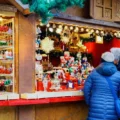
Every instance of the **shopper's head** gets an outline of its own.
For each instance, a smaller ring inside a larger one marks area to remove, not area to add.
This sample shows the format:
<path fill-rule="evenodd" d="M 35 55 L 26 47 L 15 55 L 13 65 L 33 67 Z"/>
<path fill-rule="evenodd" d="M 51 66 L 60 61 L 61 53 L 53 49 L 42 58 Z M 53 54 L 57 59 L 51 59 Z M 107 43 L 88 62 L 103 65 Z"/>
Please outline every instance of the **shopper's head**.
<path fill-rule="evenodd" d="M 111 53 L 115 54 L 114 55 L 114 59 L 115 57 L 114 61 L 115 65 L 116 63 L 117 65 L 120 60 L 120 48 L 114 48 L 116 47 L 110 49 Z"/>
<path fill-rule="evenodd" d="M 103 63 L 104 62 L 114 62 L 114 57 L 113 53 L 109 52 L 104 52 L 106 53 L 103 53 L 101 57 Z"/>

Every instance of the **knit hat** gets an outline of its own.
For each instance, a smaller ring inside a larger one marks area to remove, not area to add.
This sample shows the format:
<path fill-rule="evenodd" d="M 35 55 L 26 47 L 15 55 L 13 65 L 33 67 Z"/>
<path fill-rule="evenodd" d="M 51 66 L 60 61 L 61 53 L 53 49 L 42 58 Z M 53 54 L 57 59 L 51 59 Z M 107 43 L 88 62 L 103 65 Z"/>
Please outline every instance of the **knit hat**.
<path fill-rule="evenodd" d="M 104 61 L 109 62 L 114 62 L 114 57 L 113 53 L 109 52 L 104 52 L 106 53 L 103 53 L 101 57 Z"/>
<path fill-rule="evenodd" d="M 120 48 L 117 48 L 115 47 L 110 49 L 111 53 L 113 53 L 115 58 L 115 60 L 120 60 Z"/>

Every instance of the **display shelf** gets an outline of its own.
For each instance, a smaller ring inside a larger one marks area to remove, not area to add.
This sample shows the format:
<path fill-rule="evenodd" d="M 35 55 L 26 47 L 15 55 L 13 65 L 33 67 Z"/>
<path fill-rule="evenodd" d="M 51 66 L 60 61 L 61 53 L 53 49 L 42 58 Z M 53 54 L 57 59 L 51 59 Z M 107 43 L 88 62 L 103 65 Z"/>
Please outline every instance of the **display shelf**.
<path fill-rule="evenodd" d="M 9 59 L 6 60 L 0 59 L 0 62 L 5 63 L 13 63 L 13 60 L 7 60 Z"/>
<path fill-rule="evenodd" d="M 84 100 L 84 96 L 76 96 L 78 97 L 72 96 L 74 97 L 66 97 L 52 98 L 37 99 L 33 100 L 22 100 L 24 99 L 12 100 L 0 101 L 0 106 L 16 106 L 29 105 L 33 105 L 44 104 L 57 103 L 68 102 L 83 101 Z"/>
<path fill-rule="evenodd" d="M 13 46 L 0 46 L 0 49 L 13 49 Z"/>
<path fill-rule="evenodd" d="M 0 59 L 1 57 L 0 62 L 0 69 L 1 67 L 0 76 L 0 81 L 2 82 L 1 91 L 5 93 L 6 92 L 10 92 L 14 93 L 15 92 L 14 88 L 15 88 L 14 84 L 15 80 L 15 74 L 14 76 L 15 67 L 14 62 L 15 64 L 15 58 L 14 60 L 15 56 L 14 58 L 15 53 L 14 46 L 15 48 L 14 43 L 14 18 L 11 18 L 7 19 L 3 19 L 3 20 L 0 24 L 0 26 L 4 28 L 4 31 L 0 31 Z M 12 73 L 10 74 L 3 74 L 5 73 Z M 10 83 L 11 80 L 12 86 Z M 13 96 L 14 98 L 14 95 Z"/>
<path fill-rule="evenodd" d="M 0 76 L 4 76 L 9 77 L 13 76 L 13 74 L 0 74 Z"/>

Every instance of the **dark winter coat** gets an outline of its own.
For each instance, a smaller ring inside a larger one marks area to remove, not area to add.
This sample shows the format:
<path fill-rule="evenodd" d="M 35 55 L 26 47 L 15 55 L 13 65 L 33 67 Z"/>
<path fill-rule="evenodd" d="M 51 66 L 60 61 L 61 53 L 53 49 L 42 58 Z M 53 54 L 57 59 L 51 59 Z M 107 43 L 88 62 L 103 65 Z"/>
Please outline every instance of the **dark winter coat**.
<path fill-rule="evenodd" d="M 118 65 L 116 65 L 118 71 L 120 71 L 120 62 L 119 60 Z"/>
<path fill-rule="evenodd" d="M 85 83 L 84 90 L 84 94 L 86 102 L 89 106 L 89 112 L 87 120 L 118 120 L 118 118 L 115 109 L 114 103 L 114 99 L 108 84 L 104 76 L 110 76 L 110 80 L 111 79 L 116 92 L 117 94 L 120 83 L 120 72 L 118 71 L 117 71 L 116 67 L 113 63 L 103 62 L 89 75 Z"/>

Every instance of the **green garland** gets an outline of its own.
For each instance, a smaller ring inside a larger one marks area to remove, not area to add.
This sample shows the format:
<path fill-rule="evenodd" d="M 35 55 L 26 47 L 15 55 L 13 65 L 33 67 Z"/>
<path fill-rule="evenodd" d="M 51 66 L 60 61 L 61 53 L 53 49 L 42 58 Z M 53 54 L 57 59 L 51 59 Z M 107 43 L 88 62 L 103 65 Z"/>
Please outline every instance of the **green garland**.
<path fill-rule="evenodd" d="M 53 8 L 54 9 L 62 11 L 66 11 L 67 8 L 73 6 L 78 6 L 82 8 L 84 5 L 85 0 L 22 0 L 20 1 L 24 4 L 29 4 L 29 7 L 31 12 L 35 12 L 35 13 L 39 14 L 42 20 L 42 23 L 46 23 L 52 18 L 55 16 L 52 12 Z"/>

